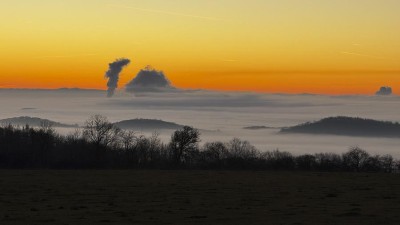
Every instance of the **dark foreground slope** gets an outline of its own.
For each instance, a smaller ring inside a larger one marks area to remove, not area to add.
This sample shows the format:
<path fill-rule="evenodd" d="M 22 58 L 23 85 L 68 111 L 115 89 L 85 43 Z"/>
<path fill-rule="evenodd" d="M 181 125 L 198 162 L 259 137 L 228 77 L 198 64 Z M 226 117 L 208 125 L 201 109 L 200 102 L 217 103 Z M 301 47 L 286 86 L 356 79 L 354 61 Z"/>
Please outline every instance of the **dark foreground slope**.
<path fill-rule="evenodd" d="M 314 173 L 266 172 L 154 171 L 19 171 L 0 170 L 0 224 L 154 224 L 354 224 L 400 224 L 400 176 L 393 174 Z"/>
<path fill-rule="evenodd" d="M 391 138 L 400 137 L 400 124 L 391 122 L 384 121 L 380 121 L 369 119 L 346 117 L 329 117 L 331 118 L 326 118 L 319 121 L 306 123 L 295 126 L 281 129 L 281 133 L 294 133 L 317 134 L 325 134 L 342 135 L 351 136 L 374 137 L 389 137 Z"/>

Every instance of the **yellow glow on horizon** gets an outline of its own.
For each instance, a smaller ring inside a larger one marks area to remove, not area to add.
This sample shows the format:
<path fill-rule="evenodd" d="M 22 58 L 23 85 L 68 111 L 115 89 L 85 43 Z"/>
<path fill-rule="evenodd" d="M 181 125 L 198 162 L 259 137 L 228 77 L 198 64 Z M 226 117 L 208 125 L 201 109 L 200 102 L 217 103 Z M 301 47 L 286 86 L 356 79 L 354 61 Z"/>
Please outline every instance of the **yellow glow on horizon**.
<path fill-rule="evenodd" d="M 2 0 L 0 4 L 0 62 L 0 87 L 25 88 L 56 88 L 60 87 L 105 88 L 104 74 L 109 63 L 117 58 L 126 57 L 132 59 L 132 64 L 122 73 L 120 87 L 133 78 L 140 69 L 149 64 L 164 72 L 176 86 L 183 88 L 292 93 L 353 94 L 371 94 L 383 85 L 392 86 L 396 93 L 400 95 L 400 43 L 399 15 L 400 1 L 392 0 L 278 0 L 222 0 L 218 1 L 206 0 L 130 0 L 113 1 L 109 0 L 44 0 L 37 2 L 26 0 Z"/>

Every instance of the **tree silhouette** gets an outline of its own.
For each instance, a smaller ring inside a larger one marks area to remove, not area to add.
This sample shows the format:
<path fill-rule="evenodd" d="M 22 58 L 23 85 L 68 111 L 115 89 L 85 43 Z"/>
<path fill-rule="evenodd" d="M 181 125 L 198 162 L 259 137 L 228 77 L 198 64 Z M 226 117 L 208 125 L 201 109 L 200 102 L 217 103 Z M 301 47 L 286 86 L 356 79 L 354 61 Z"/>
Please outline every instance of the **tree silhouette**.
<path fill-rule="evenodd" d="M 176 164 L 179 165 L 184 162 L 190 160 L 190 156 L 197 151 L 198 151 L 198 144 L 200 140 L 199 135 L 200 137 L 200 131 L 192 127 L 186 126 L 182 127 L 184 128 L 175 131 L 171 137 L 171 140 L 169 146 L 171 149 L 173 156 L 173 158 Z"/>
<path fill-rule="evenodd" d="M 170 169 L 174 168 L 189 169 L 220 169 L 263 170 L 299 170 L 324 171 L 381 172 L 390 173 L 399 171 L 400 162 L 389 155 L 370 155 L 364 150 L 358 147 L 354 147 L 342 155 L 331 153 L 308 154 L 295 156 L 288 152 L 277 151 L 267 151 L 261 152 L 247 141 L 236 138 L 226 143 L 220 142 L 207 143 L 199 150 L 200 133 L 197 129 L 190 127 L 184 127 L 174 132 L 168 145 L 163 144 L 155 132 L 150 138 L 143 135 L 137 135 L 132 131 L 122 131 L 109 122 L 106 117 L 96 115 L 89 118 L 86 122 L 83 131 L 79 130 L 65 136 L 58 135 L 50 126 L 44 125 L 40 128 L 6 126 L 0 128 L 0 168 L 50 168 L 65 169 L 106 168 Z"/>
<path fill-rule="evenodd" d="M 346 167 L 351 170 L 355 171 L 359 171 L 363 168 L 367 161 L 369 157 L 369 154 L 364 150 L 358 147 L 351 147 L 349 151 L 347 153 L 343 154 L 343 162 L 345 166 Z"/>
<path fill-rule="evenodd" d="M 89 118 L 85 123 L 85 125 L 83 133 L 84 136 L 88 141 L 93 143 L 98 147 L 102 146 L 107 147 L 117 140 L 120 130 L 113 125 L 113 124 L 108 121 L 107 117 L 105 117 L 101 115 L 94 115 Z"/>

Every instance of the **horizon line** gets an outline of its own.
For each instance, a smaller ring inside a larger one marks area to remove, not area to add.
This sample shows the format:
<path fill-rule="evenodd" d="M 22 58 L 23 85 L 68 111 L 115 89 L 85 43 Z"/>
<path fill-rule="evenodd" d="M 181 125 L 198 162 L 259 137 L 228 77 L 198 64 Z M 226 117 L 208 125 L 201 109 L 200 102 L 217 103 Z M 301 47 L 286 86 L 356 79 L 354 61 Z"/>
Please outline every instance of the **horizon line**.
<path fill-rule="evenodd" d="M 207 91 L 211 92 L 232 93 L 253 93 L 257 94 L 276 95 L 302 95 L 325 96 L 372 96 L 370 97 L 377 96 L 382 96 L 375 93 L 368 94 L 362 93 L 348 93 L 332 94 L 324 93 L 302 92 L 295 93 L 285 92 L 263 92 L 251 90 L 227 90 L 205 89 L 179 89 L 183 92 L 188 91 Z M 77 90 L 78 91 L 90 91 L 107 92 L 107 89 L 84 88 L 73 87 L 69 88 L 68 87 L 52 88 L 4 88 L 0 87 L 0 91 L 4 90 L 17 91 L 60 91 L 64 90 L 71 91 Z M 400 96 L 394 92 L 393 94 L 387 96 L 385 97 L 396 96 Z M 123 89 L 118 89 L 117 92 L 124 92 Z"/>

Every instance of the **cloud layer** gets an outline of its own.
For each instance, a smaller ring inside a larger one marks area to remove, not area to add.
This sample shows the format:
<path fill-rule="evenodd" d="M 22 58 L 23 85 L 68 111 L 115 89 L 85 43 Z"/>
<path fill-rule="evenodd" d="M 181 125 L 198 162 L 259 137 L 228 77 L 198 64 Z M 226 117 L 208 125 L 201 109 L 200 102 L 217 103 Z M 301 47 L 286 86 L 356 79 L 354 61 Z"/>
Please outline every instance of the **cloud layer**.
<path fill-rule="evenodd" d="M 105 115 L 113 122 L 135 118 L 156 119 L 193 126 L 206 131 L 202 131 L 202 141 L 228 141 L 236 136 L 249 141 L 261 150 L 271 150 L 278 149 L 295 153 L 333 152 L 340 153 L 347 150 L 349 146 L 359 146 L 375 154 L 392 154 L 400 159 L 399 147 L 400 139 L 372 138 L 313 135 L 283 135 L 277 134 L 278 130 L 273 129 L 259 130 L 246 130 L 242 127 L 255 126 L 282 127 L 291 126 L 332 116 L 348 116 L 400 122 L 400 108 L 398 104 L 400 96 L 394 95 L 383 98 L 379 96 L 331 96 L 309 95 L 279 95 L 248 93 L 211 92 L 207 91 L 183 91 L 156 93 L 148 93 L 140 97 L 133 97 L 129 95 L 119 95 L 112 99 L 104 99 L 105 91 L 68 89 L 56 90 L 15 90 L 0 89 L 0 105 L 7 106 L 0 109 L 0 119 L 19 116 L 41 117 L 68 124 L 80 124 L 93 114 Z M 160 136 L 167 142 L 171 139 L 171 132 L 161 132 Z M 65 134 L 76 131 L 74 127 L 70 129 L 56 129 Z M 35 110 L 20 110 L 23 108 L 35 108 Z"/>

